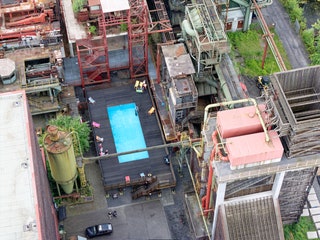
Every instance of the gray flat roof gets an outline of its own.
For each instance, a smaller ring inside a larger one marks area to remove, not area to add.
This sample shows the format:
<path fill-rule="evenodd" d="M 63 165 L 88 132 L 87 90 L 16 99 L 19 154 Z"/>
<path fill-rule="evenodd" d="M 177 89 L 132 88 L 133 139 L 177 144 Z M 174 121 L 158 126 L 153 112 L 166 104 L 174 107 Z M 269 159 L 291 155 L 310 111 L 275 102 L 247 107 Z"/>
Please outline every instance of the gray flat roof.
<path fill-rule="evenodd" d="M 183 44 L 180 43 L 178 44 L 161 46 L 161 47 L 166 64 L 170 77 L 175 77 L 183 74 L 187 75 L 194 74 L 195 70 L 193 64 L 189 55 L 186 51 Z"/>
<path fill-rule="evenodd" d="M 31 147 L 30 130 L 30 124 L 28 116 L 27 100 L 24 91 L 14 91 L 16 92 L 1 93 L 0 96 L 0 157 L 0 207 L 1 211 L 0 218 L 0 239 L 13 240 L 19 239 L 30 240 L 39 239 L 37 227 L 37 217 L 38 213 L 37 208 L 37 197 L 35 188 L 34 171 L 32 159 L 33 159 Z"/>
<path fill-rule="evenodd" d="M 66 27 L 67 30 L 68 40 L 73 43 L 77 40 L 84 39 L 88 38 L 87 37 L 86 31 L 83 23 L 79 23 L 75 17 L 73 10 L 72 4 L 72 0 L 62 0 L 61 3 Z"/>

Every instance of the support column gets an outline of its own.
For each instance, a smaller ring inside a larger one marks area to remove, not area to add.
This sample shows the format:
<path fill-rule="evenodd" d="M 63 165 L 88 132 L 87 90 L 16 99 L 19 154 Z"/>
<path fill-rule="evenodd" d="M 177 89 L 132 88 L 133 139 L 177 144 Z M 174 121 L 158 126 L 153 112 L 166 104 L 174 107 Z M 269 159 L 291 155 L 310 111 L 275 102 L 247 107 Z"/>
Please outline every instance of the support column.
<path fill-rule="evenodd" d="M 283 182 L 285 174 L 285 171 L 284 171 L 276 174 L 274 181 L 274 183 L 272 189 L 273 202 L 274 204 L 275 213 L 277 217 L 277 223 L 280 235 L 282 237 L 281 239 L 283 240 L 284 233 L 283 230 L 283 224 L 281 220 L 281 214 L 279 200 L 279 196 Z"/>
<path fill-rule="evenodd" d="M 69 42 L 69 47 L 70 57 L 74 57 L 73 44 L 72 42 Z"/>
<path fill-rule="evenodd" d="M 212 228 L 212 234 L 211 239 L 214 239 L 217 223 L 218 213 L 219 206 L 223 204 L 225 196 L 226 188 L 226 183 L 219 183 L 218 186 L 216 200 L 214 212 L 214 216 Z"/>
<path fill-rule="evenodd" d="M 276 201 L 279 197 L 280 192 L 284 178 L 285 174 L 284 170 L 283 172 L 280 172 L 276 174 L 272 189 L 272 193 L 274 201 L 275 199 Z"/>

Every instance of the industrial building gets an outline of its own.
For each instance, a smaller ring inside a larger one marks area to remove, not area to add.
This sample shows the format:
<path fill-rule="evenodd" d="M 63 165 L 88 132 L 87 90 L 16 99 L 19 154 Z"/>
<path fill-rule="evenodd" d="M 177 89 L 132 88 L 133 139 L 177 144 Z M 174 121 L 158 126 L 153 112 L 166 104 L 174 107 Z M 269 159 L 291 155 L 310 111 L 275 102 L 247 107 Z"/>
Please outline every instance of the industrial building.
<path fill-rule="evenodd" d="M 187 167 L 192 180 L 194 192 L 185 194 L 184 198 L 195 239 L 283 239 L 283 224 L 298 222 L 319 165 L 319 138 L 317 130 L 319 126 L 319 66 L 298 69 L 280 72 L 270 75 L 270 86 L 257 98 L 246 97 L 228 55 L 230 49 L 226 32 L 249 29 L 253 13 L 262 17 L 258 7 L 268 6 L 272 1 L 204 1 L 160 1 L 120 0 L 116 1 L 90 1 L 75 12 L 72 6 L 72 1 L 38 4 L 31 2 L 20 4 L 9 3 L 1 8 L 2 63 L 8 67 L 0 70 L 2 83 L 1 92 L 23 89 L 19 94 L 27 100 L 35 122 L 40 115 L 46 120 L 59 115 L 67 104 L 75 115 L 79 106 L 84 106 L 88 111 L 97 156 L 74 159 L 67 133 L 61 131 L 57 139 L 57 129 L 49 129 L 45 147 L 49 162 L 62 161 L 56 168 L 55 179 L 67 195 L 79 190 L 75 178 L 84 178 L 83 166 L 98 160 L 106 196 L 115 191 L 120 194 L 127 188 L 132 189 L 132 200 L 170 188 L 174 191 L 176 180 L 172 165 L 163 165 L 163 156 L 175 156 L 179 163 L 179 168 Z M 119 152 L 108 108 L 132 103 L 139 107 L 134 114 L 139 120 L 145 140 L 144 146 Z M 149 156 L 142 160 L 123 163 L 118 162 L 120 156 L 138 152 L 148 152 Z M 67 173 L 63 173 L 65 154 L 70 161 Z M 65 28 L 65 36 L 61 35 L 60 24 Z M 100 154 L 102 149 L 108 148 L 109 154 Z M 35 134 L 29 127 L 26 134 Z M 7 98 L 16 96 L 4 93 Z M 51 150 L 52 143 L 58 147 Z"/>
<path fill-rule="evenodd" d="M 15 92 L 0 93 L 1 115 L 0 119 L 1 123 L 1 155 L 0 159 L 2 172 L 1 177 L 1 228 L 0 235 L 1 239 L 60 239 L 58 228 L 58 220 L 48 181 L 44 153 L 39 147 L 34 129 L 25 91 L 13 91 Z"/>

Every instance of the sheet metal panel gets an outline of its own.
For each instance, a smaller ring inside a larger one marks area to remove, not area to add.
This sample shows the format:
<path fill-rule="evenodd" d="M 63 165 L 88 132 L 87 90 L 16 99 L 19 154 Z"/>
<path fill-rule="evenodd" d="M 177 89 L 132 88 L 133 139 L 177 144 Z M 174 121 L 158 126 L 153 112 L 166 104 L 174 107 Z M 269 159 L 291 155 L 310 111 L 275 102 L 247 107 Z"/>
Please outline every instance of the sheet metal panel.
<path fill-rule="evenodd" d="M 223 139 L 224 138 L 228 138 L 233 137 L 250 134 L 260 132 L 264 131 L 263 130 L 259 117 L 255 114 L 255 110 L 256 110 L 254 106 L 245 107 L 236 109 L 221 111 L 217 112 L 217 127 Z M 261 114 L 265 120 L 267 116 L 264 111 L 265 111 L 265 105 L 259 105 L 259 107 Z"/>
<path fill-rule="evenodd" d="M 259 163 L 263 164 L 264 163 L 276 162 L 280 161 L 284 150 L 281 142 L 279 137 L 276 132 L 271 130 L 269 134 L 271 140 L 268 142 L 265 141 L 265 136 L 264 132 L 235 137 L 229 138 L 226 139 L 226 146 L 230 163 L 230 168 L 235 168 L 238 166 L 250 166 Z"/>

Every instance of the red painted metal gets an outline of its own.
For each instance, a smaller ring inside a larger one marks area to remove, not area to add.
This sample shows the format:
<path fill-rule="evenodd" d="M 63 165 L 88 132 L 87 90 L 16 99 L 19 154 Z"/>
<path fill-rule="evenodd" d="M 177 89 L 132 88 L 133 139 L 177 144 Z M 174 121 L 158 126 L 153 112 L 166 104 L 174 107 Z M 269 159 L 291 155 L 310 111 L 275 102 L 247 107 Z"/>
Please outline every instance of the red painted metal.
<path fill-rule="evenodd" d="M 211 191 L 212 185 L 212 181 L 214 169 L 213 168 L 212 163 L 215 159 L 217 153 L 218 155 L 220 160 L 223 161 L 228 161 L 228 157 L 222 155 L 221 151 L 219 151 L 218 145 L 218 141 L 217 137 L 218 133 L 217 130 L 213 132 L 212 137 L 214 145 L 210 156 L 209 167 L 209 173 L 207 186 L 206 193 L 206 197 L 205 195 L 202 199 L 202 206 L 204 209 L 204 214 L 206 217 L 209 211 L 209 207 L 211 195 L 212 189 Z"/>
<path fill-rule="evenodd" d="M 129 54 L 130 74 L 132 79 L 135 78 L 144 77 L 148 75 L 148 13 L 146 3 L 144 0 L 129 0 L 130 9 L 129 13 L 128 30 L 128 36 L 129 42 L 128 46 L 129 50 Z"/>
<path fill-rule="evenodd" d="M 261 68 L 264 69 L 265 60 L 267 55 L 268 44 L 266 40 L 265 39 L 265 43 L 263 56 L 262 61 Z"/>
<path fill-rule="evenodd" d="M 99 19 L 99 34 L 102 38 L 101 45 L 104 49 L 105 62 L 103 67 L 98 64 L 92 64 L 97 58 L 96 56 L 88 53 L 92 47 L 89 42 L 90 39 L 86 39 L 77 41 L 77 49 L 81 80 L 81 86 L 84 87 L 86 85 L 104 82 L 110 82 L 110 69 L 108 53 L 108 44 L 106 36 L 109 31 L 112 27 L 118 27 L 123 24 L 127 24 L 128 30 L 128 42 L 129 66 L 121 66 L 119 69 L 129 68 L 131 79 L 148 76 L 148 35 L 155 33 L 163 33 L 167 42 L 175 40 L 172 29 L 164 4 L 162 0 L 156 0 L 155 2 L 156 10 L 150 11 L 149 10 L 145 0 L 129 0 L 130 10 L 117 12 L 117 14 L 112 13 L 105 13 L 101 12 Z M 157 20 L 159 21 L 149 22 L 149 14 L 159 19 Z M 107 76 L 102 79 L 98 79 L 102 72 Z M 88 71 L 94 67 L 94 71 Z"/>
<path fill-rule="evenodd" d="M 284 62 L 279 51 L 275 42 L 273 38 L 273 34 L 270 31 L 266 22 L 260 9 L 261 7 L 257 4 L 256 0 L 251 1 L 253 2 L 256 12 L 259 18 L 266 33 L 265 37 L 269 39 L 273 49 L 274 49 L 275 53 L 275 58 L 277 58 L 279 63 L 280 70 L 285 71 L 287 70 Z"/>
<path fill-rule="evenodd" d="M 283 146 L 280 139 L 278 135 L 275 131 L 272 130 L 267 132 L 271 139 L 268 143 L 265 140 L 265 133 L 263 132 L 241 136 L 229 138 L 226 139 L 226 147 L 228 152 L 228 156 L 230 163 L 230 167 L 234 168 L 238 166 L 244 166 L 250 164 L 254 164 L 259 163 L 263 164 L 264 162 L 268 163 L 271 161 L 275 162 L 280 161 L 283 153 Z"/>
<path fill-rule="evenodd" d="M 106 82 L 110 82 L 110 72 L 108 52 L 108 46 L 106 36 L 106 28 L 108 25 L 105 20 L 103 12 L 101 10 L 101 15 L 99 18 L 99 29 L 101 37 L 100 39 L 93 39 L 91 38 L 79 40 L 76 41 L 78 62 L 80 71 L 81 83 L 82 89 L 87 85 L 89 85 Z"/>
<path fill-rule="evenodd" d="M 212 135 L 212 139 L 214 144 L 214 147 L 211 154 L 211 159 L 215 160 L 215 155 L 218 154 L 219 158 L 219 160 L 224 161 L 229 161 L 228 156 L 224 156 L 220 150 L 219 151 L 218 144 L 219 144 L 218 140 L 217 136 L 218 138 L 218 131 L 216 131 L 218 130 L 214 131 Z"/>
<path fill-rule="evenodd" d="M 25 16 L 24 18 L 16 21 L 6 23 L 6 27 L 15 27 L 19 26 L 35 24 L 39 23 L 43 23 L 46 22 L 46 19 L 45 19 L 47 15 L 46 13 L 42 13 L 40 14 L 34 14 Z"/>
<path fill-rule="evenodd" d="M 264 131 L 259 118 L 256 112 L 256 108 L 253 106 L 248 106 L 248 107 L 226 110 L 217 112 L 217 127 L 222 138 L 227 138 L 232 137 L 249 134 Z M 265 113 L 265 105 L 260 103 L 259 108 L 262 116 L 267 122 L 267 116 Z"/>
<path fill-rule="evenodd" d="M 157 45 L 157 53 L 156 66 L 157 82 L 159 85 L 161 81 L 160 67 L 161 65 L 161 57 L 160 53 L 161 53 L 160 49 L 160 45 Z"/>
<path fill-rule="evenodd" d="M 212 182 L 213 172 L 213 168 L 212 163 L 213 159 L 210 159 L 209 166 L 209 173 L 207 186 L 205 200 L 202 202 L 205 203 L 204 214 L 206 216 L 207 216 L 209 208 L 210 199 L 211 195 Z M 214 146 L 213 150 L 213 152 L 215 148 Z"/>

